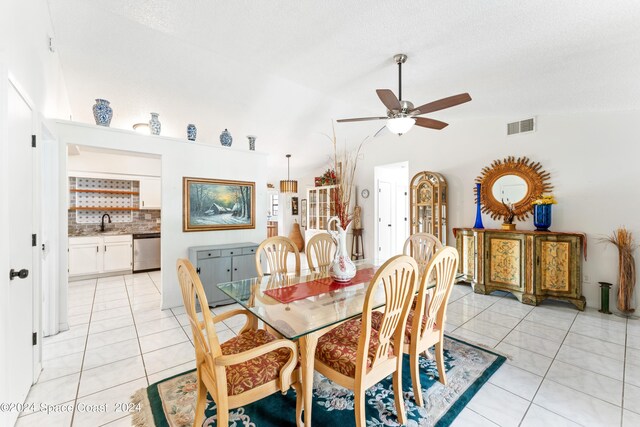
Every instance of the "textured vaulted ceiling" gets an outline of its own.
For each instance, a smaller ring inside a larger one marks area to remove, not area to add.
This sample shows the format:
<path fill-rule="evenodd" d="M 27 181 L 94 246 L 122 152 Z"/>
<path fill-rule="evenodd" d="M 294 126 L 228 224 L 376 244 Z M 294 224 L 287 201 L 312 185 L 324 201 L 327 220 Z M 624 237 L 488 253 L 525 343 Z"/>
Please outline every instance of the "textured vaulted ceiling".
<path fill-rule="evenodd" d="M 110 99 L 115 113 L 111 126 L 130 130 L 133 123 L 147 121 L 151 111 L 159 112 L 165 136 L 185 137 L 187 122 L 198 125 L 198 141 L 217 143 L 219 133 L 227 127 L 234 136 L 234 145 L 247 146 L 245 135 L 256 133 L 258 150 L 271 152 L 269 163 L 277 177 L 286 167 L 285 153 L 292 153 L 292 171 L 300 175 L 304 169 L 325 164 L 331 146 L 321 134 L 331 132 L 330 119 L 384 114 L 384 108 L 375 95 L 375 88 L 397 89 L 397 70 L 391 56 L 401 52 L 410 55 L 403 74 L 403 98 L 420 104 L 468 90 L 473 102 L 429 116 L 453 123 L 468 117 L 504 116 L 512 118 L 527 114 L 634 109 L 640 108 L 640 10 L 639 1 L 520 1 L 474 0 L 454 1 L 234 0 L 230 1 L 180 0 L 49 0 L 56 46 L 62 65 L 75 121 L 93 123 L 91 108 L 95 98 Z M 355 143 L 377 130 L 384 122 L 338 124 L 339 136 Z"/>

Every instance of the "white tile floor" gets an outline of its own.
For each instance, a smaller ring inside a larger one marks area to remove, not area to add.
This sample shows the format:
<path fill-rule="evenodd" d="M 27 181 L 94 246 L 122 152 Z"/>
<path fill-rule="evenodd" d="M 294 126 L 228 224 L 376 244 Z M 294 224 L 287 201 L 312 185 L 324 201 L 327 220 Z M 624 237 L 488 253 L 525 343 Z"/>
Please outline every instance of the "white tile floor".
<path fill-rule="evenodd" d="M 616 426 L 640 426 L 640 321 L 602 315 L 590 307 L 583 314 L 568 304 L 548 301 L 535 308 L 521 304 L 508 294 L 486 296 L 474 294 L 468 285 L 455 285 L 448 311 L 447 332 L 469 342 L 483 344 L 509 356 L 508 360 L 470 402 L 454 422 L 454 426 Z M 109 404 L 107 412 L 36 413 L 24 414 L 18 420 L 17 426 L 45 425 L 68 426 L 130 426 L 130 414 L 114 411 L 115 403 L 129 403 L 129 397 L 140 388 L 193 367 L 194 352 L 184 308 L 160 311 L 160 273 L 154 272 L 70 283 L 69 294 L 70 330 L 44 340 L 44 370 L 28 396 L 29 403 Z M 219 338 L 223 341 L 233 336 L 242 325 L 231 319 L 219 327 Z M 228 306 L 214 309 L 217 314 L 236 306 Z"/>

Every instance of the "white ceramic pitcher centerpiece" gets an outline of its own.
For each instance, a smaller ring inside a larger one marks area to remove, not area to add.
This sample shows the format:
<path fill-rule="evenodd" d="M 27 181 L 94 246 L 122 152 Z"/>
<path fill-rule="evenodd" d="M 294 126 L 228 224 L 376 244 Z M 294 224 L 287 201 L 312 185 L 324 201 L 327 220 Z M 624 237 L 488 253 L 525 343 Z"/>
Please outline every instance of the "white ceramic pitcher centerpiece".
<path fill-rule="evenodd" d="M 337 244 L 336 252 L 333 260 L 330 265 L 329 273 L 333 280 L 340 282 L 349 282 L 356 274 L 356 267 L 347 251 L 346 241 L 347 239 L 347 231 L 351 225 L 351 221 L 343 230 L 340 219 L 336 216 L 330 218 L 327 224 L 327 232 L 333 237 Z M 337 231 L 331 230 L 331 225 L 335 220 Z"/>

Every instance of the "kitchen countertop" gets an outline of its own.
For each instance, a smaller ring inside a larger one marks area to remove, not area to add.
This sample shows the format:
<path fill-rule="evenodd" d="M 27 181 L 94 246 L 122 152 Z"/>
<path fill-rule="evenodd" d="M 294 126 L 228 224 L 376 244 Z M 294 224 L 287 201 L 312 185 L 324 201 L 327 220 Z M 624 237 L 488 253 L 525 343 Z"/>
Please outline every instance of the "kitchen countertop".
<path fill-rule="evenodd" d="M 108 229 L 108 227 L 106 231 L 102 232 L 98 229 L 83 230 L 79 232 L 69 232 L 69 237 L 82 237 L 105 236 L 123 235 L 136 234 L 147 234 L 160 233 L 160 230 L 140 229 L 124 229 L 120 230 Z"/>

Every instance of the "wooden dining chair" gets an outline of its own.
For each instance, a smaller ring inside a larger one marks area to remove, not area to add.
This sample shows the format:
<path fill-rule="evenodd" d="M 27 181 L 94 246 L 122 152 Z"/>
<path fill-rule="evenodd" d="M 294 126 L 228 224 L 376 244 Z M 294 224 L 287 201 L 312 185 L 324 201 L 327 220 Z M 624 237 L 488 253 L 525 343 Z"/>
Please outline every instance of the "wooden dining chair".
<path fill-rule="evenodd" d="M 356 427 L 365 426 L 365 391 L 393 373 L 393 387 L 398 421 L 401 425 L 407 423 L 402 388 L 402 346 L 406 321 L 415 291 L 417 279 L 417 264 L 410 256 L 397 255 L 385 262 L 372 279 L 366 293 L 362 317 L 350 320 L 331 330 L 318 339 L 315 356 L 315 369 L 326 377 L 340 385 L 354 391 Z M 378 330 L 372 328 L 372 313 L 374 302 L 374 296 L 379 286 L 383 287 L 386 300 L 385 310 Z"/>
<path fill-rule="evenodd" d="M 435 235 L 428 233 L 415 233 L 406 240 L 404 245 L 403 252 L 406 255 L 412 256 L 418 264 L 419 268 L 419 281 L 429 262 L 438 250 L 442 249 L 443 245 Z"/>
<path fill-rule="evenodd" d="M 262 276 L 265 274 L 262 268 L 261 258 L 264 253 L 269 269 L 269 274 L 282 273 L 288 273 L 287 261 L 289 253 L 293 253 L 295 258 L 295 273 L 300 275 L 300 257 L 299 252 L 296 246 L 289 238 L 282 236 L 269 237 L 261 243 L 258 248 L 255 259 L 258 276 Z"/>
<path fill-rule="evenodd" d="M 309 240 L 307 244 L 306 255 L 309 268 L 314 272 L 327 272 L 336 250 L 336 243 L 331 235 L 327 233 L 318 233 Z M 317 260 L 317 265 L 314 264 L 314 253 L 316 262 Z"/>
<path fill-rule="evenodd" d="M 296 392 L 296 425 L 301 426 L 302 398 L 302 390 L 299 383 L 299 373 L 296 367 L 298 359 L 298 349 L 294 343 L 285 339 L 277 339 L 266 331 L 257 328 L 255 318 L 249 311 L 241 309 L 231 310 L 214 317 L 209 310 L 202 310 L 202 322 L 198 319 L 196 309 L 198 303 L 200 307 L 209 307 L 201 281 L 192 264 L 186 259 L 178 259 L 177 264 L 178 277 L 185 307 L 191 326 L 196 356 L 197 378 L 197 399 L 193 426 L 201 426 L 205 413 L 208 391 L 217 406 L 217 426 L 227 426 L 229 421 L 229 410 L 248 404 L 280 391 L 284 394 L 292 385 Z M 243 315 L 247 317 L 247 321 L 237 336 L 220 344 L 214 324 L 236 315 Z"/>
<path fill-rule="evenodd" d="M 446 309 L 453 286 L 459 260 L 457 249 L 450 247 L 444 247 L 438 251 L 428 264 L 427 268 L 420 281 L 415 307 L 409 312 L 403 347 L 404 353 L 410 354 L 411 375 L 415 400 L 418 405 L 424 406 L 419 371 L 419 354 L 427 352 L 430 347 L 435 345 L 435 356 L 439 379 L 443 386 L 447 384 L 444 365 L 443 346 L 444 328 L 446 317 Z M 429 277 L 435 276 L 436 285 L 430 296 L 428 295 Z"/>

